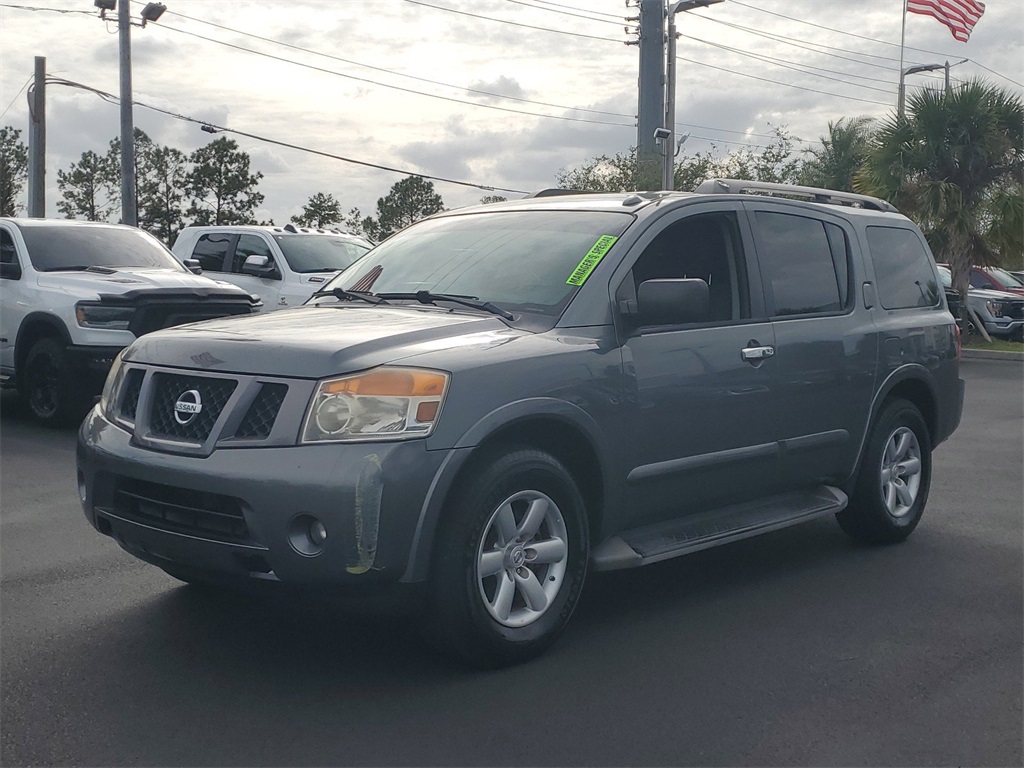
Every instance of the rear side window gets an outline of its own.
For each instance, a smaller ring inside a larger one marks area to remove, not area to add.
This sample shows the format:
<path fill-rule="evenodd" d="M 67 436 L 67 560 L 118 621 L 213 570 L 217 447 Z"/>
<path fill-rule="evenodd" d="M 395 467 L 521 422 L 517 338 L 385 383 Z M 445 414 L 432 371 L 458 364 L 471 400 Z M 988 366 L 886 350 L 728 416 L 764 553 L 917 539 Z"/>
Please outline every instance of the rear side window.
<path fill-rule="evenodd" d="M 942 292 L 935 275 L 931 258 L 920 237 L 913 230 L 891 227 L 869 226 L 867 230 L 867 238 L 875 270 L 879 301 L 884 309 L 899 309 L 936 306 L 939 302 Z"/>
<path fill-rule="evenodd" d="M 838 312 L 844 308 L 848 294 L 848 257 L 845 236 L 839 228 L 816 219 L 788 214 L 760 211 L 755 214 L 758 227 L 759 260 L 774 306 L 773 316 L 786 316 Z"/>
<path fill-rule="evenodd" d="M 223 272 L 225 259 L 232 241 L 232 236 L 227 234 L 203 234 L 196 244 L 191 258 L 198 260 L 203 271 Z"/>

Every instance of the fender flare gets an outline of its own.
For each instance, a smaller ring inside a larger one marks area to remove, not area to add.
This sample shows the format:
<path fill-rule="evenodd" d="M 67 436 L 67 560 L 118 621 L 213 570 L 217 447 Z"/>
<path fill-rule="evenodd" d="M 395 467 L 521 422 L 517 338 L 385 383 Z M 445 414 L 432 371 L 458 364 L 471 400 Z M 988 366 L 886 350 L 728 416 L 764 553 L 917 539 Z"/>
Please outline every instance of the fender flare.
<path fill-rule="evenodd" d="M 857 454 L 857 461 L 850 478 L 844 483 L 844 487 L 854 481 L 859 474 L 866 443 L 873 428 L 882 405 L 895 388 L 900 384 L 907 381 L 913 381 L 924 386 L 927 390 L 933 401 L 937 402 L 936 392 L 928 369 L 917 363 L 907 363 L 889 373 L 876 391 L 871 403 L 865 429 L 862 434 Z M 930 430 L 934 430 L 935 424 L 929 423 L 928 414 L 921 414 Z"/>
<path fill-rule="evenodd" d="M 67 345 L 71 345 L 71 337 L 62 319 L 50 313 L 40 311 L 36 311 L 28 314 L 19 325 L 15 343 L 15 372 L 28 354 L 29 350 L 24 345 L 24 340 L 28 330 L 41 324 L 47 326 Z"/>
<path fill-rule="evenodd" d="M 421 507 L 413 536 L 406 568 L 400 581 L 407 582 L 423 581 L 428 574 L 435 533 L 442 516 L 444 501 L 454 486 L 455 480 L 471 458 L 476 448 L 501 430 L 538 417 L 558 420 L 578 430 L 591 445 L 598 460 L 602 479 L 602 495 L 607 500 L 609 492 L 609 460 L 599 446 L 607 444 L 597 423 L 589 414 L 577 405 L 556 398 L 536 397 L 516 401 L 502 405 L 485 415 L 464 432 L 454 443 L 433 478 Z"/>

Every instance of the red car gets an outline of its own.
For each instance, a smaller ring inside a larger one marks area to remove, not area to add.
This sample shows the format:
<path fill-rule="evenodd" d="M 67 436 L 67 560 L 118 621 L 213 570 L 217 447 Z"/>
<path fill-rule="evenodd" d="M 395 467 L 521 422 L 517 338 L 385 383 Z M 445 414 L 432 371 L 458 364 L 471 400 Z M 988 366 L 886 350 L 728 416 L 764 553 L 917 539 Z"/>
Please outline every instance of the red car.
<path fill-rule="evenodd" d="M 1024 295 L 1024 283 L 1005 270 L 997 267 L 984 267 L 974 266 L 971 271 L 969 282 L 972 288 L 999 290 Z"/>

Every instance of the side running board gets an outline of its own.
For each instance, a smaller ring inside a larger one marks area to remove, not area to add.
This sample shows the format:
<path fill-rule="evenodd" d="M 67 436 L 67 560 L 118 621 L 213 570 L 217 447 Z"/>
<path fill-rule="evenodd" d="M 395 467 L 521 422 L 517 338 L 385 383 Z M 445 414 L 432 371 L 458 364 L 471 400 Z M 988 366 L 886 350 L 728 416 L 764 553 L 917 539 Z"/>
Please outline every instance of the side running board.
<path fill-rule="evenodd" d="M 846 494 L 834 487 L 822 485 L 812 488 L 784 493 L 623 532 L 606 540 L 594 550 L 590 559 L 594 570 L 614 570 L 642 566 L 715 546 L 765 533 L 843 510 L 849 502 Z"/>

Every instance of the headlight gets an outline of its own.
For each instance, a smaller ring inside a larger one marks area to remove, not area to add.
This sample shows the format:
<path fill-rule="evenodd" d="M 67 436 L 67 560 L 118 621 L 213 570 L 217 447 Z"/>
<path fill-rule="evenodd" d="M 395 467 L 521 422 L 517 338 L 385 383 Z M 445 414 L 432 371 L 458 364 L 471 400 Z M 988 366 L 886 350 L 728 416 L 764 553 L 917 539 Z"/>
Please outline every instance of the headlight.
<path fill-rule="evenodd" d="M 115 421 L 113 410 L 124 376 L 124 369 L 122 363 L 123 350 L 115 358 L 107 375 L 100 400 L 100 412 L 110 421 Z"/>
<path fill-rule="evenodd" d="M 429 435 L 439 415 L 449 380 L 447 373 L 417 369 L 383 367 L 363 374 L 325 380 L 320 383 L 308 409 L 301 442 L 350 441 L 373 439 L 404 439 Z"/>
<path fill-rule="evenodd" d="M 991 315 L 994 317 L 1003 317 L 1004 306 L 1001 302 L 995 301 L 986 301 L 986 307 Z"/>
<path fill-rule="evenodd" d="M 100 304 L 80 303 L 76 305 L 76 318 L 79 325 L 83 327 L 96 328 L 111 330 L 127 330 L 135 312 L 135 307 L 109 306 Z"/>

